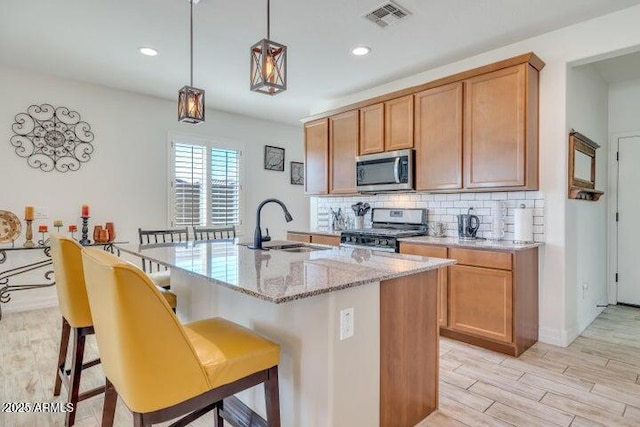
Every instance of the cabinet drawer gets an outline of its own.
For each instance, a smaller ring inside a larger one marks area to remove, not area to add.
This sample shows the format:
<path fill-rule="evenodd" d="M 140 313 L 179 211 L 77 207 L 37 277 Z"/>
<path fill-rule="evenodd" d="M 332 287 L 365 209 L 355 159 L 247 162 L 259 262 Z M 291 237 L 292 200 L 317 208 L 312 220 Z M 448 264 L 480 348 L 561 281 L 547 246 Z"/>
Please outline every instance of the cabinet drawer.
<path fill-rule="evenodd" d="M 312 234 L 311 237 L 311 243 L 323 244 L 326 245 L 339 246 L 340 244 L 340 236 L 318 235 Z"/>
<path fill-rule="evenodd" d="M 512 270 L 512 253 L 487 251 L 467 249 L 457 248 L 449 248 L 449 258 L 457 260 L 459 265 L 467 265 L 507 270 Z"/>
<path fill-rule="evenodd" d="M 417 255 L 428 257 L 447 258 L 447 247 L 443 246 L 435 246 L 418 244 L 401 242 L 400 245 L 400 253 L 408 254 Z"/>
<path fill-rule="evenodd" d="M 308 234 L 296 233 L 288 232 L 287 235 L 287 240 L 308 243 L 312 242 L 311 241 L 311 236 Z"/>

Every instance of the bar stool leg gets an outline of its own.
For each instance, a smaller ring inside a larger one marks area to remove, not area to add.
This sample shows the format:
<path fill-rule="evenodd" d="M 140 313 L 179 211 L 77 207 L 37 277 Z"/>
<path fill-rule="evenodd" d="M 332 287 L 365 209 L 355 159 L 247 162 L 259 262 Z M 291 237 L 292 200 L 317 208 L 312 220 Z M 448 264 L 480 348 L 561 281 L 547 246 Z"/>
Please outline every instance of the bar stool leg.
<path fill-rule="evenodd" d="M 112 427 L 114 422 L 115 413 L 117 402 L 117 392 L 107 377 L 105 387 L 105 394 L 103 410 L 102 421 L 102 427 Z"/>
<path fill-rule="evenodd" d="M 70 325 L 63 316 L 62 321 L 61 338 L 60 345 L 58 362 L 55 381 L 54 390 L 54 396 L 59 396 L 60 394 L 62 382 L 62 377 L 66 375 L 65 368 L 66 360 L 66 356 L 67 352 L 70 333 Z"/>
<path fill-rule="evenodd" d="M 223 427 L 224 423 L 224 420 L 222 416 L 223 406 L 223 400 L 221 400 L 216 404 L 216 408 L 214 412 L 215 418 L 214 423 L 214 427 Z"/>
<path fill-rule="evenodd" d="M 68 402 L 73 403 L 73 410 L 66 413 L 66 426 L 72 426 L 75 421 L 75 417 L 77 409 L 81 374 L 83 367 L 83 360 L 86 334 L 85 334 L 83 328 L 74 328 L 74 352 L 72 362 L 69 386 L 69 391 Z"/>
<path fill-rule="evenodd" d="M 268 427 L 280 427 L 281 423 L 280 416 L 279 395 L 278 376 L 278 367 L 274 366 L 268 370 L 268 379 L 265 383 L 265 397 L 266 401 L 267 423 Z"/>

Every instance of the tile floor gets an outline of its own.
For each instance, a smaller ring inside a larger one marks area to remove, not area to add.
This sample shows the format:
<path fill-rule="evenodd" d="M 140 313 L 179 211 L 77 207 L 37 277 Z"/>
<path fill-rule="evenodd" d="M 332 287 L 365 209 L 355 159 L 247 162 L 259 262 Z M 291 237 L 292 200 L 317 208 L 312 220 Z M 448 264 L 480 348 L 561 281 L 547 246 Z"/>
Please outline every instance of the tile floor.
<path fill-rule="evenodd" d="M 447 339 L 441 338 L 440 409 L 420 423 L 419 427 L 434 426 L 640 426 L 640 309 L 613 306 L 606 309 L 570 347 L 564 348 L 538 343 L 517 359 Z M 29 312 L 5 314 L 0 323 L 0 402 L 64 402 L 63 397 L 53 398 L 52 391 L 58 347 L 60 323 L 58 310 L 54 308 Z M 35 426 L 63 426 L 64 413 L 38 413 L 20 414 L 0 412 L 0 427 Z M 76 427 L 100 426 L 102 398 L 97 396 L 79 404 Z M 97 386 L 103 381 L 100 367 L 83 372 L 83 389 Z M 131 426 L 132 420 L 129 411 L 119 402 L 116 414 L 116 426 Z M 205 416 L 191 425 L 196 426 L 213 425 L 212 416 Z M 86 358 L 96 356 L 95 341 L 89 339 Z"/>

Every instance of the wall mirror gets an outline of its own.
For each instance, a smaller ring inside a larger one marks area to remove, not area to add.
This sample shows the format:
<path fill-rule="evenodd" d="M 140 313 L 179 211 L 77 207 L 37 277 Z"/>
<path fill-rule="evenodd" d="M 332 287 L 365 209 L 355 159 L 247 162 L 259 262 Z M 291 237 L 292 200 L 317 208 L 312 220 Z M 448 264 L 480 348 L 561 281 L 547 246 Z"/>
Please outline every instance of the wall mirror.
<path fill-rule="evenodd" d="M 592 140 L 578 132 L 572 131 L 569 135 L 568 177 L 569 191 L 569 198 L 574 199 L 591 200 L 596 201 L 604 193 L 595 189 L 596 177 L 596 151 L 600 146 Z"/>

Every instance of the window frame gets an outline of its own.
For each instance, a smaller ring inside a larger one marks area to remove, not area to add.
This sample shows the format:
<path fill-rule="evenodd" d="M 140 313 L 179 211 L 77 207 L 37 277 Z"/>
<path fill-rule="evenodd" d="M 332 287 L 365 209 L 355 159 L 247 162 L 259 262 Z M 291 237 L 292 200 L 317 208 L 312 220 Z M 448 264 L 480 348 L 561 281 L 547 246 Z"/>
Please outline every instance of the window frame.
<path fill-rule="evenodd" d="M 208 154 L 212 148 L 218 149 L 239 151 L 239 180 L 238 217 L 239 223 L 235 225 L 236 229 L 236 235 L 240 236 L 244 235 L 244 226 L 245 220 L 244 216 L 245 194 L 245 177 L 246 171 L 244 163 L 244 143 L 237 141 L 233 141 L 222 138 L 211 139 L 190 135 L 169 132 L 167 140 L 168 158 L 168 163 L 167 168 L 168 172 L 167 187 L 168 200 L 167 207 L 167 223 L 171 227 L 175 227 L 174 223 L 173 212 L 176 201 L 175 196 L 174 184 L 175 178 L 175 151 L 173 145 L 175 143 L 199 145 L 207 147 Z M 207 155 L 207 191 L 210 191 L 210 172 L 211 162 L 210 155 Z M 213 225 L 205 224 L 204 226 L 210 227 Z M 211 218 L 207 215 L 207 221 Z"/>

